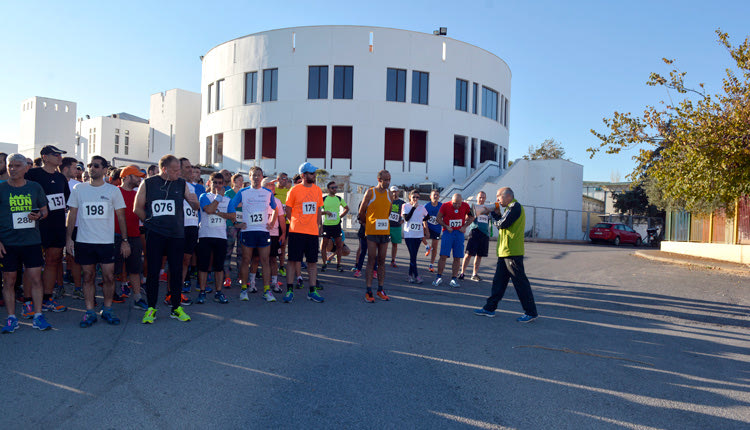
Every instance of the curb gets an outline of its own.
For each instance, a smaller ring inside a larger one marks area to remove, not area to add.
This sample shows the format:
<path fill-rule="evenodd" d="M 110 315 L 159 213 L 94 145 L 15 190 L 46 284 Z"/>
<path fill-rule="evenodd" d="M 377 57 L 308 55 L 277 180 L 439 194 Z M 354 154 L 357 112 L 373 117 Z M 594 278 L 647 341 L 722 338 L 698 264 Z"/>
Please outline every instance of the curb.
<path fill-rule="evenodd" d="M 729 274 L 746 277 L 750 277 L 750 270 L 744 270 L 724 267 L 706 262 L 707 263 L 696 263 L 696 262 L 658 256 L 650 255 L 642 251 L 635 251 L 634 255 L 638 257 L 654 261 L 686 266 L 703 269 L 720 271 Z"/>

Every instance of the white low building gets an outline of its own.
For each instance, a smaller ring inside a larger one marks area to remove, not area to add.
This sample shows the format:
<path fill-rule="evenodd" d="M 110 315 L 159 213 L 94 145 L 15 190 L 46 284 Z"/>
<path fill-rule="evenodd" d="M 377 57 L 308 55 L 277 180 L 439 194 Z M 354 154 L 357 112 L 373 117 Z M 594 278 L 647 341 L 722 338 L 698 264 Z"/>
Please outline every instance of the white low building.
<path fill-rule="evenodd" d="M 19 141 L 18 148 L 19 152 L 32 159 L 40 156 L 40 149 L 46 145 L 53 145 L 70 153 L 75 152 L 76 138 L 75 130 L 76 122 L 76 103 L 64 100 L 35 96 L 22 101 L 21 106 Z"/>
<path fill-rule="evenodd" d="M 150 132 L 147 159 L 156 163 L 164 154 L 174 154 L 179 157 L 186 157 L 196 165 L 199 161 L 199 135 L 201 94 L 180 89 L 172 89 L 167 91 L 151 95 L 150 104 Z"/>
<path fill-rule="evenodd" d="M 351 175 L 354 182 L 372 183 L 378 170 L 385 168 L 392 173 L 392 183 L 405 185 L 434 180 L 443 185 L 463 181 L 485 161 L 497 162 L 496 175 L 500 175 L 507 165 L 511 73 L 507 64 L 494 54 L 467 43 L 441 36 L 397 29 L 357 26 L 314 26 L 272 30 L 235 39 L 214 47 L 203 57 L 201 86 L 200 163 L 246 172 L 252 165 L 260 165 L 268 173 L 283 171 L 294 173 L 301 162 L 307 161 L 336 175 Z"/>
<path fill-rule="evenodd" d="M 101 156 L 111 161 L 115 158 L 123 158 L 148 161 L 148 145 L 150 130 L 148 120 L 124 113 L 110 115 L 92 118 L 79 118 L 77 122 L 77 146 L 73 156 L 80 160 L 89 161 L 94 154 Z"/>

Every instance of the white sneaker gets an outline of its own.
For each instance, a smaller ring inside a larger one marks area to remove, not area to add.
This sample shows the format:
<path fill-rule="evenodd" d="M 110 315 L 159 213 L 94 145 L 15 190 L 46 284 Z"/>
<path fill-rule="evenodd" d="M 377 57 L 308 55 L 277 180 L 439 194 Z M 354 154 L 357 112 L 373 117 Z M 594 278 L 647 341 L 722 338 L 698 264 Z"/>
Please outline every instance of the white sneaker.
<path fill-rule="evenodd" d="M 415 279 L 411 276 L 409 276 L 408 279 L 408 283 L 414 283 L 415 281 Z"/>
<path fill-rule="evenodd" d="M 422 284 L 424 282 L 422 277 L 418 275 L 415 279 L 415 283 L 418 284 Z"/>
<path fill-rule="evenodd" d="M 249 297 L 248 294 L 247 289 L 243 289 L 240 293 L 240 300 L 243 301 L 249 301 Z"/>
<path fill-rule="evenodd" d="M 449 286 L 453 288 L 457 288 L 461 286 L 460 285 L 457 280 L 453 279 L 452 279 L 449 284 Z"/>
<path fill-rule="evenodd" d="M 271 291 L 272 290 L 269 290 L 263 294 L 263 298 L 268 302 L 274 302 L 277 300 Z"/>
<path fill-rule="evenodd" d="M 257 287 L 255 285 L 251 285 L 250 287 L 249 285 L 248 291 L 251 293 L 257 293 L 258 291 Z"/>
<path fill-rule="evenodd" d="M 442 283 L 442 279 L 440 276 L 433 281 L 432 285 L 436 287 L 440 285 Z"/>

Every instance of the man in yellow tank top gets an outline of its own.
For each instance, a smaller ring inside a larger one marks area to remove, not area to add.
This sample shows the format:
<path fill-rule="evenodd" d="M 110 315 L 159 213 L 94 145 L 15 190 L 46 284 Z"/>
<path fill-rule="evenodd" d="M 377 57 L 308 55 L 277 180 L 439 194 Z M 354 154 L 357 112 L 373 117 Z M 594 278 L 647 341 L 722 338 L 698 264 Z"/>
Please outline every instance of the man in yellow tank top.
<path fill-rule="evenodd" d="M 365 301 L 373 304 L 375 300 L 372 290 L 372 273 L 377 257 L 378 273 L 378 287 L 376 295 L 386 302 L 389 298 L 383 289 L 385 278 L 385 260 L 388 246 L 390 242 L 390 233 L 389 216 L 391 209 L 391 201 L 388 189 L 392 175 L 386 170 L 380 170 L 377 176 L 378 185 L 367 190 L 359 208 L 359 222 L 365 225 L 365 232 L 367 243 L 368 261 L 365 278 L 367 291 Z"/>

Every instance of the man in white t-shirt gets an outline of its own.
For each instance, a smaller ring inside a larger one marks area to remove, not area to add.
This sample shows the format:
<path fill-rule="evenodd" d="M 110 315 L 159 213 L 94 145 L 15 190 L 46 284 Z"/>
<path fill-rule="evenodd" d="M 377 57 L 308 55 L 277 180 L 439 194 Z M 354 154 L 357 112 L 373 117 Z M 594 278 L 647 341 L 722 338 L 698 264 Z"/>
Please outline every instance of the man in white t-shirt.
<path fill-rule="evenodd" d="M 424 205 L 419 205 L 419 191 L 415 189 L 410 192 L 409 201 L 402 206 L 401 214 L 404 220 L 403 229 L 403 237 L 410 255 L 410 260 L 408 282 L 420 284 L 423 283 L 423 279 L 418 273 L 416 261 L 420 246 L 420 242 L 427 245 L 427 240 L 425 236 L 425 229 L 428 229 L 427 220 L 429 216 Z"/>
<path fill-rule="evenodd" d="M 74 255 L 76 262 L 82 266 L 85 303 L 87 309 L 79 325 L 83 328 L 89 327 L 97 321 L 95 310 L 95 285 L 96 265 L 101 264 L 103 282 L 104 304 L 100 315 L 103 320 L 112 325 L 120 324 L 120 319 L 115 316 L 112 310 L 112 304 L 114 293 L 114 217 L 117 216 L 123 240 L 121 247 L 122 254 L 126 257 L 130 255 L 130 250 L 124 211 L 126 207 L 121 193 L 118 188 L 103 181 L 109 164 L 102 156 L 93 156 L 89 168 L 90 182 L 80 184 L 73 189 L 68 201 L 69 211 L 66 225 L 67 251 Z M 78 229 L 75 243 L 72 236 L 76 221 L 78 221 Z"/>
<path fill-rule="evenodd" d="M 208 274 L 210 269 L 214 274 L 215 290 L 214 302 L 225 304 L 229 302 L 222 292 L 224 262 L 227 250 L 227 236 L 226 221 L 233 217 L 226 212 L 230 199 L 225 196 L 224 179 L 222 173 L 216 172 L 211 175 L 210 184 L 210 192 L 203 193 L 199 198 L 199 202 L 201 210 L 200 214 L 199 237 L 196 250 L 198 270 L 199 293 L 195 303 L 200 304 L 205 303 Z"/>

